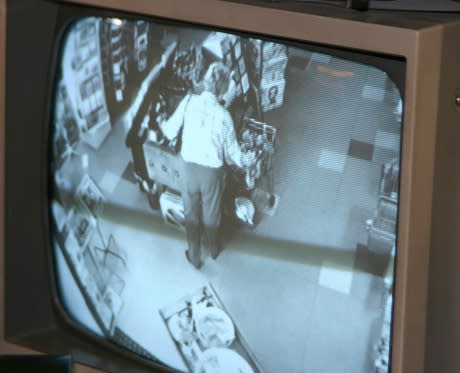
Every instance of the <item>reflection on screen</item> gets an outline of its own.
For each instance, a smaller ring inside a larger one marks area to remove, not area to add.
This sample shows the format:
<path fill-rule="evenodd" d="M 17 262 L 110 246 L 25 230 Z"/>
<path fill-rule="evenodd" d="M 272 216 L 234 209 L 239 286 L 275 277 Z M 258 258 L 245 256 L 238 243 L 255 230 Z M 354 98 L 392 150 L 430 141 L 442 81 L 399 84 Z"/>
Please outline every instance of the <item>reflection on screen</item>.
<path fill-rule="evenodd" d="M 84 328 L 140 356 L 160 362 L 183 372 L 388 372 L 389 359 L 393 279 L 398 203 L 402 103 L 399 90 L 384 71 L 348 60 L 276 42 L 167 23 L 101 18 L 84 18 L 71 25 L 63 41 L 55 92 L 51 158 L 53 239 L 61 298 L 69 315 Z"/>

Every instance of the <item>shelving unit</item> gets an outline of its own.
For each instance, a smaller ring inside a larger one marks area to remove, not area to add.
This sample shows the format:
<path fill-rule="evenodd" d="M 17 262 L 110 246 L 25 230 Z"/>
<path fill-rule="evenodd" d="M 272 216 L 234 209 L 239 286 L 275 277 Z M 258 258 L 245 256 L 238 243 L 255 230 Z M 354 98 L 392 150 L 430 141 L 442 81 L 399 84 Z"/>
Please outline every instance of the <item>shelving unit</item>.
<path fill-rule="evenodd" d="M 68 210 L 56 200 L 52 204 L 57 229 L 55 237 L 55 242 L 59 247 L 88 307 L 105 336 L 111 336 L 116 326 L 116 319 L 123 305 L 122 295 L 125 285 L 124 277 L 127 270 L 127 255 L 117 244 L 114 237 L 110 234 L 107 244 L 100 229 L 97 216 L 102 210 L 105 198 L 96 184 L 86 173 L 77 188 L 73 198 L 72 207 Z"/>
<path fill-rule="evenodd" d="M 56 130 L 55 134 L 56 138 L 56 153 L 55 158 L 58 162 L 58 167 L 76 152 L 76 148 L 80 140 L 80 129 L 75 119 L 75 115 L 65 86 L 61 80 L 58 84 L 55 113 Z"/>

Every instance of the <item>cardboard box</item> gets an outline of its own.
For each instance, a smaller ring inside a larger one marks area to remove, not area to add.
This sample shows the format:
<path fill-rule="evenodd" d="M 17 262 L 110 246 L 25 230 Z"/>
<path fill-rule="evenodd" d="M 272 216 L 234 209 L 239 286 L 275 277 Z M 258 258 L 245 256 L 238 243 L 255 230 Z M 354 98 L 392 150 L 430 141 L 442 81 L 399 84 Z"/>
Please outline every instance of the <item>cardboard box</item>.
<path fill-rule="evenodd" d="M 261 66 L 261 58 L 265 62 L 282 56 L 287 57 L 287 48 L 285 45 L 277 43 L 265 41 L 262 41 L 258 39 L 250 39 L 250 41 L 253 46 L 254 62 L 256 66 Z"/>
<path fill-rule="evenodd" d="M 281 80 L 285 78 L 285 72 L 287 64 L 287 57 L 282 55 L 269 61 L 264 61 L 262 66 L 261 85 L 266 84 L 271 81 L 277 81 Z"/>
<path fill-rule="evenodd" d="M 261 97 L 261 103 L 263 112 L 265 112 L 281 107 L 284 101 L 284 95 L 286 82 L 284 78 L 280 80 L 266 82 L 266 84 L 261 85 L 260 89 Z"/>

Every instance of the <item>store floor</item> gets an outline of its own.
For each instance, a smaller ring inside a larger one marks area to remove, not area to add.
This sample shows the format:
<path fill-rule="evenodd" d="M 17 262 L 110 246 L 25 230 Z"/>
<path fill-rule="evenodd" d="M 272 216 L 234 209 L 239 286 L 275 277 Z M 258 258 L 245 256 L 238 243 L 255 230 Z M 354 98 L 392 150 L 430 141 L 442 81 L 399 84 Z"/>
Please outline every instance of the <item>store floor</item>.
<path fill-rule="evenodd" d="M 87 148 L 90 160 L 89 172 L 104 192 L 109 201 L 99 222 L 102 235 L 112 234 L 128 256 L 128 272 L 122 297 L 124 304 L 117 321 L 120 328 L 151 353 L 180 370 L 186 369 L 159 314 L 159 310 L 204 285 L 211 283 L 235 323 L 246 339 L 249 347 L 266 372 L 353 373 L 371 373 L 372 348 L 379 332 L 379 324 L 383 309 L 383 278 L 384 262 L 367 251 L 366 220 L 372 217 L 376 208 L 378 186 L 382 163 L 391 160 L 399 151 L 399 124 L 393 116 L 394 101 L 383 73 L 335 59 L 313 54 L 308 62 L 289 65 L 285 103 L 282 108 L 266 114 L 264 120 L 278 129 L 274 166 L 275 191 L 279 196 L 279 203 L 274 216 L 265 216 L 251 234 L 242 232 L 231 240 L 215 262 L 208 257 L 199 272 L 187 262 L 184 255 L 186 246 L 184 234 L 163 223 L 160 213 L 153 212 L 129 173 L 130 154 L 124 145 L 126 122 L 122 119 L 116 122 L 107 140 L 97 152 L 98 165 L 90 162 L 97 153 Z M 352 71 L 343 80 L 323 71 Z"/>

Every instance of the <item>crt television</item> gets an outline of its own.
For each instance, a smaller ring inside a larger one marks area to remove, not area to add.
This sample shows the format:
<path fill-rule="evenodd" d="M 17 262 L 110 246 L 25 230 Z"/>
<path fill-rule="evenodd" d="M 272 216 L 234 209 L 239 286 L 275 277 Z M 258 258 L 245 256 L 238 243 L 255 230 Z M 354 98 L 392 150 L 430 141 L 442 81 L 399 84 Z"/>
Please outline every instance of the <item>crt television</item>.
<path fill-rule="evenodd" d="M 455 14 L 377 11 L 360 12 L 327 4 L 246 2 L 203 0 L 155 2 L 108 0 L 44 1 L 2 1 L 2 67 L 4 174 L 4 217 L 5 339 L 12 343 L 51 354 L 72 354 L 74 361 L 108 371 L 273 372 L 456 372 L 460 367 L 456 352 L 459 343 L 457 249 L 460 88 L 459 20 Z M 221 243 L 217 250 L 207 250 L 211 230 Z M 211 148 L 219 155 L 212 164 L 205 162 Z M 218 176 L 203 183 L 205 171 Z M 169 136 L 171 123 L 176 123 L 176 136 Z M 210 189 L 217 190 L 214 202 L 209 202 Z"/>

